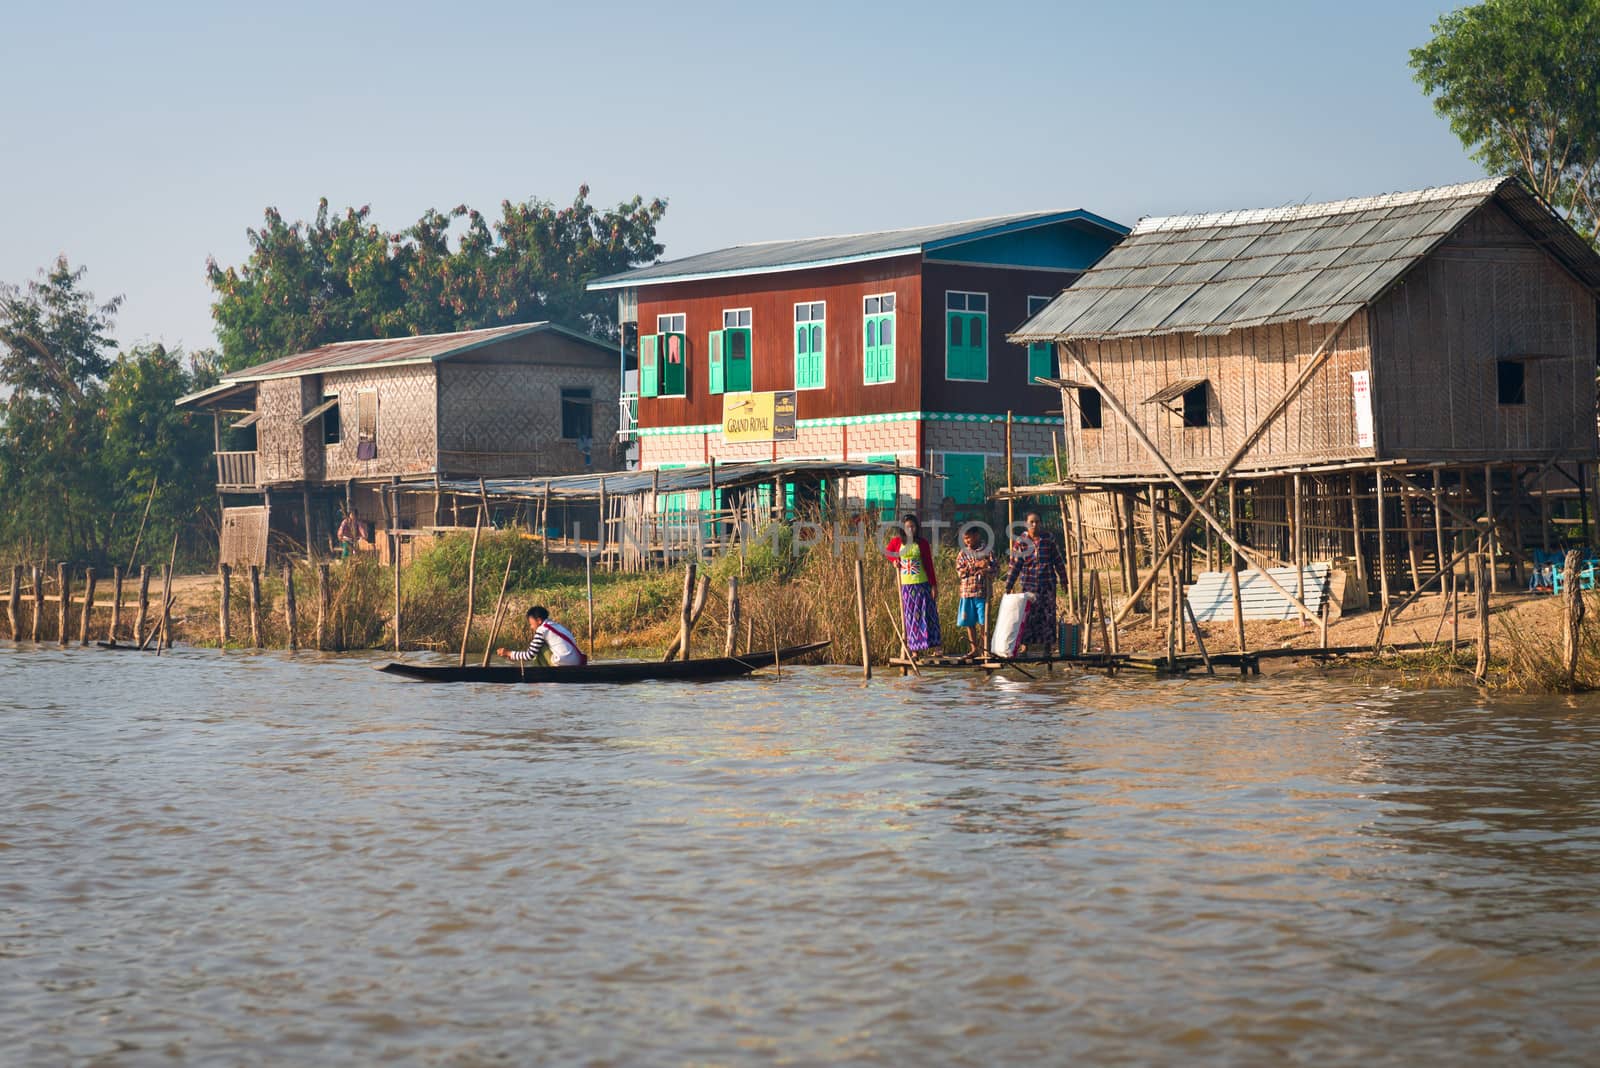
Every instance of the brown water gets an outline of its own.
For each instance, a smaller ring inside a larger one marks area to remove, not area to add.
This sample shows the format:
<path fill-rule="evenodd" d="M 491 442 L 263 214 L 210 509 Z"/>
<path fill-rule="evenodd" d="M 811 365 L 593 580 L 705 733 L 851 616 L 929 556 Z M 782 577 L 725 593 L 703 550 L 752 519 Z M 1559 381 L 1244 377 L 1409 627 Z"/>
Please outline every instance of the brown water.
<path fill-rule="evenodd" d="M 0 1061 L 9 1064 L 428 1063 L 992 1065 L 1002 1063 L 1594 1063 L 1600 1007 L 1600 704 L 1395 690 L 1342 680 L 880 679 L 865 687 L 843 668 L 719 684 L 540 690 L 412 685 L 375 674 L 363 659 L 0 651 Z"/>

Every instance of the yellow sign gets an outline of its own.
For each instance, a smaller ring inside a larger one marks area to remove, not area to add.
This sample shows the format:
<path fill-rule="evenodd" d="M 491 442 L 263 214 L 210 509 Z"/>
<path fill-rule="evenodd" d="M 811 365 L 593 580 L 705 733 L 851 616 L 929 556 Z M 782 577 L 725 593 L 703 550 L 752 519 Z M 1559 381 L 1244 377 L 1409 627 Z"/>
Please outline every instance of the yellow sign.
<path fill-rule="evenodd" d="M 768 442 L 782 440 L 794 440 L 796 435 L 796 397 L 793 391 L 759 392 L 724 395 L 722 432 L 725 442 Z"/>

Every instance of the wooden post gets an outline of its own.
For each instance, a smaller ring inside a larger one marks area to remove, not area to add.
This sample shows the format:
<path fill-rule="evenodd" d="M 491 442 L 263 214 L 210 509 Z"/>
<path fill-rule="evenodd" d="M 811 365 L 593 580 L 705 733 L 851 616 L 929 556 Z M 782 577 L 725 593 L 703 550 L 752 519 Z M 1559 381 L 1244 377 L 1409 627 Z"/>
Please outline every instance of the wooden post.
<path fill-rule="evenodd" d="M 860 559 L 856 559 L 854 569 L 854 579 L 856 599 L 856 617 L 860 643 L 863 678 L 870 680 L 872 671 L 865 603 L 865 593 L 864 562 Z"/>
<path fill-rule="evenodd" d="M 739 591 L 739 580 L 737 576 L 730 576 L 727 597 L 727 623 L 723 656 L 728 657 L 734 656 L 737 648 L 738 628 L 741 612 L 741 605 Z"/>
<path fill-rule="evenodd" d="M 121 565 L 113 565 L 113 594 L 112 611 L 108 637 L 112 644 L 116 642 L 121 631 L 121 614 L 125 574 Z"/>
<path fill-rule="evenodd" d="M 79 621 L 79 642 L 81 646 L 87 646 L 89 641 L 90 624 L 96 585 L 96 572 L 94 568 L 90 567 L 85 570 L 85 589 Z"/>
<path fill-rule="evenodd" d="M 1508 555 L 1508 565 L 1514 589 L 1523 587 L 1521 566 L 1525 549 L 1523 541 L 1522 518 L 1522 486 L 1518 464 L 1509 464 L 1510 483 L 1511 533 L 1514 550 Z"/>
<path fill-rule="evenodd" d="M 1193 628 L 1198 650 L 1202 657 L 1208 675 L 1215 675 L 1216 671 L 1204 642 L 1204 638 L 1192 608 L 1185 599 L 1183 603 L 1183 609 L 1189 624 Z"/>
<path fill-rule="evenodd" d="M 326 562 L 319 562 L 317 569 L 317 605 L 316 628 L 316 647 L 318 651 L 327 651 L 327 629 L 330 612 L 330 565 Z"/>
<path fill-rule="evenodd" d="M 34 565 L 31 569 L 32 583 L 32 616 L 30 630 L 30 640 L 37 643 L 40 637 L 44 607 L 43 574 L 42 568 Z"/>
<path fill-rule="evenodd" d="M 136 645 L 143 646 L 145 634 L 144 628 L 148 612 L 149 600 L 150 571 L 148 565 L 140 565 L 140 576 L 133 638 Z"/>
<path fill-rule="evenodd" d="M 1487 554 L 1479 553 L 1474 555 L 1475 567 L 1475 596 L 1477 616 L 1477 661 L 1474 673 L 1475 680 L 1480 684 L 1487 682 L 1490 651 L 1489 618 L 1489 596 L 1490 592 L 1487 574 Z"/>
<path fill-rule="evenodd" d="M 1091 623 L 1097 624 L 1101 640 L 1101 652 L 1117 652 L 1114 630 L 1107 628 L 1112 614 L 1107 608 L 1106 599 L 1102 590 L 1098 571 L 1090 571 L 1088 578 L 1089 587 L 1087 593 L 1088 613 L 1092 615 L 1092 620 L 1087 614 L 1082 620 L 1083 647 L 1079 651 L 1087 651 L 1086 647 Z"/>
<path fill-rule="evenodd" d="M 392 616 L 394 636 L 394 648 L 397 653 L 401 651 L 402 645 L 402 567 L 399 554 L 396 553 L 392 570 Z"/>
<path fill-rule="evenodd" d="M 1360 514 L 1358 496 L 1358 472 L 1352 471 L 1349 476 L 1349 497 L 1351 516 L 1351 527 L 1352 535 L 1351 548 L 1356 570 L 1356 579 L 1361 585 L 1365 599 L 1368 573 L 1361 544 Z"/>
<path fill-rule="evenodd" d="M 219 648 L 225 650 L 231 637 L 231 566 L 223 562 L 219 567 L 220 586 L 219 597 Z"/>
<path fill-rule="evenodd" d="M 493 528 L 492 520 L 490 514 L 490 508 L 486 490 L 485 479 L 481 476 L 478 478 L 479 496 L 482 522 L 487 525 Z"/>
<path fill-rule="evenodd" d="M 285 563 L 284 568 L 285 598 L 285 618 L 287 634 L 287 648 L 291 651 L 298 651 L 296 598 L 293 568 L 292 563 Z"/>
<path fill-rule="evenodd" d="M 161 606 L 160 631 L 156 647 L 157 654 L 161 653 L 163 646 L 171 649 L 171 610 L 173 599 L 171 588 L 174 576 L 176 550 L 179 536 L 175 532 L 167 565 L 163 568 L 163 588 Z"/>
<path fill-rule="evenodd" d="M 464 616 L 463 632 L 460 647 L 458 667 L 466 667 L 466 657 L 475 604 L 476 559 L 481 531 L 486 511 L 482 509 L 475 520 L 473 536 L 469 557 L 469 567 L 467 581 L 466 606 Z"/>
<path fill-rule="evenodd" d="M 70 602 L 70 573 L 65 563 L 57 563 L 57 585 L 59 597 L 57 613 L 58 621 L 58 640 L 60 646 L 65 647 L 69 642 L 68 619 L 68 610 Z"/>
<path fill-rule="evenodd" d="M 1236 558 L 1231 563 L 1229 570 L 1231 585 L 1233 609 L 1233 617 L 1237 648 L 1241 654 L 1246 653 L 1246 641 L 1244 620 L 1242 612 L 1242 599 L 1239 575 L 1239 568 L 1243 561 Z"/>
<path fill-rule="evenodd" d="M 11 578 L 7 601 L 7 615 L 10 637 L 15 642 L 19 642 L 21 638 L 19 624 L 20 589 L 22 582 L 23 569 L 21 564 L 14 564 L 11 570 Z"/>
<path fill-rule="evenodd" d="M 1123 605 L 1122 614 L 1132 610 L 1137 604 L 1140 590 L 1144 584 L 1139 577 L 1137 537 L 1136 508 L 1133 493 L 1123 492 L 1118 494 L 1121 503 L 1120 520 L 1123 524 L 1123 541 L 1126 552 L 1126 560 L 1128 577 L 1126 591 L 1128 599 Z M 1119 624 L 1122 617 L 1120 613 L 1116 618 Z"/>
<path fill-rule="evenodd" d="M 601 475 L 599 479 L 599 500 L 598 505 L 599 513 L 598 548 L 603 564 L 606 559 L 605 555 L 609 544 L 608 515 L 608 499 L 605 476 Z M 714 460 L 712 469 L 713 501 L 713 509 L 715 500 L 714 487 Z"/>
<path fill-rule="evenodd" d="M 1565 620 L 1563 648 L 1563 668 L 1565 684 L 1569 689 L 1574 687 L 1580 648 L 1579 641 L 1581 627 L 1584 617 L 1584 604 L 1580 587 L 1579 572 L 1582 562 L 1582 552 L 1578 550 L 1568 550 L 1564 562 L 1563 594 L 1565 611 Z"/>
<path fill-rule="evenodd" d="M 1157 551 L 1161 547 L 1159 539 L 1157 508 L 1157 488 L 1155 483 L 1149 483 L 1148 488 L 1149 514 L 1148 530 L 1152 565 L 1152 575 L 1159 574 L 1162 570 L 1161 566 L 1162 560 Z M 1150 591 L 1151 601 L 1151 631 L 1159 631 L 1159 583 L 1154 583 Z"/>
<path fill-rule="evenodd" d="M 317 554 L 313 541 L 311 509 L 309 488 L 302 488 L 302 506 L 307 557 L 308 561 L 315 559 Z"/>
<path fill-rule="evenodd" d="M 1436 567 L 1442 570 L 1448 557 L 1446 550 L 1442 506 L 1442 484 L 1441 469 L 1435 466 L 1432 470 L 1432 484 L 1431 497 L 1434 516 L 1436 551 Z"/>
<path fill-rule="evenodd" d="M 1177 592 L 1176 559 L 1172 556 L 1168 556 L 1166 561 L 1167 587 L 1169 602 L 1167 617 L 1167 658 L 1169 671 L 1176 669 L 1176 646 L 1178 638 L 1177 611 Z"/>
<path fill-rule="evenodd" d="M 249 595 L 249 613 L 251 644 L 253 648 L 261 649 L 261 589 L 259 565 L 251 564 L 248 569 Z"/>
<path fill-rule="evenodd" d="M 1289 511 L 1291 543 L 1291 558 L 1296 569 L 1296 597 L 1303 602 L 1305 598 L 1305 543 L 1302 512 L 1302 478 L 1298 472 L 1293 474 L 1290 487 L 1293 497 Z M 1309 621 L 1302 619 L 1302 628 Z"/>
<path fill-rule="evenodd" d="M 1383 487 L 1383 470 L 1375 466 L 1374 471 L 1376 489 L 1378 556 L 1380 591 L 1380 605 L 1386 612 L 1390 603 L 1390 594 L 1388 577 L 1389 573 L 1387 554 L 1385 505 Z"/>
<path fill-rule="evenodd" d="M 692 611 L 698 564 L 691 559 L 686 566 L 680 613 L 680 631 L 678 645 L 678 657 L 682 660 L 690 660 L 690 642 L 692 627 Z"/>
<path fill-rule="evenodd" d="M 1485 514 L 1487 522 L 1485 539 L 1488 556 L 1488 578 L 1491 592 L 1498 593 L 1497 569 L 1495 565 L 1498 535 L 1496 530 L 1493 497 L 1493 469 L 1491 464 L 1484 464 L 1485 495 Z"/>
<path fill-rule="evenodd" d="M 1400 496 L 1401 514 L 1405 532 L 1408 558 L 1408 565 L 1412 577 L 1413 589 L 1420 587 L 1422 581 L 1420 574 L 1418 540 L 1415 528 L 1415 520 L 1410 494 L 1406 493 L 1403 487 Z"/>
<path fill-rule="evenodd" d="M 584 556 L 585 562 L 585 577 L 587 616 L 586 643 L 592 650 L 594 639 L 594 618 L 592 572 L 593 555 L 586 552 Z"/>

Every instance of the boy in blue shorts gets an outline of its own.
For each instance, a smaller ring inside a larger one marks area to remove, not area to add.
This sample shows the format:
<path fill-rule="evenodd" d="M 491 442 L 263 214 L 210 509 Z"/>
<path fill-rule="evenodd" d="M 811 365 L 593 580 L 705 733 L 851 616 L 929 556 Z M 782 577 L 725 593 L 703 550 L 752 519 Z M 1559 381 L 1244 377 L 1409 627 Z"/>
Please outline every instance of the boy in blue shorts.
<path fill-rule="evenodd" d="M 957 625 L 965 628 L 969 643 L 968 657 L 982 656 L 987 646 L 987 607 L 997 566 L 991 547 L 982 546 L 982 532 L 973 526 L 962 532 L 963 547 L 959 550 L 956 562 L 960 591 Z"/>

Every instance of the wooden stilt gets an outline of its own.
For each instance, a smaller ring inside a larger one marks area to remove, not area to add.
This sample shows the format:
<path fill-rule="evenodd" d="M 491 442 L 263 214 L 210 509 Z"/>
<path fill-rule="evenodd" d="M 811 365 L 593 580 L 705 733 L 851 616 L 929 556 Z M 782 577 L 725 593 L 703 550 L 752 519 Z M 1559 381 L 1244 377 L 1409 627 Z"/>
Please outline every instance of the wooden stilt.
<path fill-rule="evenodd" d="M 328 647 L 327 634 L 330 612 L 330 565 L 326 562 L 320 562 L 317 567 L 317 605 L 316 628 L 316 647 L 318 651 L 326 651 Z"/>
<path fill-rule="evenodd" d="M 1183 608 L 1188 624 L 1192 627 L 1198 650 L 1202 657 L 1208 675 L 1216 675 L 1215 669 L 1204 642 L 1204 638 L 1197 620 L 1194 615 L 1192 608 L 1184 598 Z M 1324 649 L 1327 643 L 1324 639 Z"/>
<path fill-rule="evenodd" d="M 22 565 L 16 564 L 11 567 L 11 579 L 7 599 L 7 618 L 10 638 L 15 642 L 19 642 L 21 638 L 19 621 L 20 617 L 19 609 L 23 570 Z"/>
<path fill-rule="evenodd" d="M 89 642 L 90 625 L 96 585 L 96 572 L 94 568 L 90 567 L 85 569 L 85 587 L 81 612 L 79 618 L 79 640 L 80 646 L 87 646 Z"/>
<path fill-rule="evenodd" d="M 1579 575 L 1583 553 L 1578 550 L 1568 550 L 1564 562 L 1563 591 L 1564 606 L 1563 651 L 1563 673 L 1566 687 L 1571 690 L 1575 685 L 1580 646 L 1579 638 L 1584 615 L 1584 605 L 1580 585 Z"/>
<path fill-rule="evenodd" d="M 1488 576 L 1491 593 L 1498 593 L 1498 584 L 1496 563 L 1498 535 L 1495 520 L 1493 485 L 1493 466 L 1485 463 L 1484 470 L 1484 496 L 1487 525 L 1485 536 L 1488 559 Z"/>
<path fill-rule="evenodd" d="M 149 603 L 150 570 L 148 565 L 140 565 L 138 591 L 133 639 L 138 646 L 144 646 L 145 626 Z"/>
<path fill-rule="evenodd" d="M 260 566 L 252 564 L 248 569 L 249 597 L 249 617 L 252 648 L 262 648 L 260 623 L 262 603 L 260 575 Z M 144 598 L 142 587 L 141 592 L 141 602 Z"/>
<path fill-rule="evenodd" d="M 856 615 L 861 651 L 862 674 L 864 679 L 871 680 L 872 670 L 865 602 L 865 568 L 863 560 L 857 559 L 854 565 L 854 579 L 856 599 Z"/>
<path fill-rule="evenodd" d="M 219 567 L 219 649 L 225 650 L 231 638 L 231 566 L 223 562 Z"/>
<path fill-rule="evenodd" d="M 298 650 L 297 615 L 296 599 L 293 564 L 285 562 L 284 567 L 285 601 L 285 621 L 287 636 L 287 648 L 292 652 Z"/>
<path fill-rule="evenodd" d="M 1305 541 L 1302 520 L 1302 479 L 1298 472 L 1292 475 L 1290 487 L 1293 496 L 1288 511 L 1290 524 L 1291 558 L 1296 569 L 1296 595 L 1302 602 L 1305 598 L 1304 572 L 1305 568 Z M 1302 626 L 1308 621 L 1302 620 Z"/>
<path fill-rule="evenodd" d="M 402 648 L 402 564 L 400 555 L 397 551 L 394 560 L 394 565 L 392 569 L 392 618 L 394 649 L 398 654 Z"/>
<path fill-rule="evenodd" d="M 1230 564 L 1229 571 L 1232 597 L 1233 617 L 1237 649 L 1242 654 L 1246 652 L 1246 639 L 1239 574 L 1239 568 L 1244 561 L 1235 558 Z"/>
<path fill-rule="evenodd" d="M 688 661 L 691 643 L 693 599 L 698 569 L 697 562 L 692 560 L 686 565 L 680 610 L 680 629 L 678 641 L 678 653 L 680 659 Z"/>
<path fill-rule="evenodd" d="M 70 572 L 65 563 L 57 563 L 57 588 L 59 596 L 57 608 L 58 634 L 58 642 L 61 647 L 67 646 L 69 641 L 68 618 L 68 611 L 70 603 Z"/>
<path fill-rule="evenodd" d="M 465 667 L 467 650 L 474 612 L 475 600 L 476 559 L 481 531 L 487 515 L 487 508 L 483 508 L 476 517 L 469 559 L 464 625 L 457 666 Z"/>
<path fill-rule="evenodd" d="M 40 639 L 44 606 L 43 571 L 41 567 L 35 566 L 31 568 L 32 584 L 32 617 L 30 623 L 30 640 L 36 644 Z"/>
<path fill-rule="evenodd" d="M 1421 580 L 1419 563 L 1418 540 L 1416 532 L 1412 504 L 1410 495 L 1402 491 L 1400 495 L 1401 514 L 1406 541 L 1409 568 L 1412 580 L 1412 589 L 1420 588 Z"/>
<path fill-rule="evenodd" d="M 1367 591 L 1368 571 L 1361 541 L 1361 531 L 1359 501 L 1358 496 L 1359 476 L 1358 472 L 1352 471 L 1349 476 L 1349 498 L 1351 517 L 1351 552 L 1355 564 L 1357 581 L 1361 584 L 1364 596 Z"/>
<path fill-rule="evenodd" d="M 111 620 L 107 639 L 115 644 L 121 632 L 121 624 L 123 593 L 123 589 L 125 577 L 124 569 L 119 565 L 113 565 L 113 595 Z"/>
<path fill-rule="evenodd" d="M 173 539 L 168 562 L 163 571 L 163 585 L 160 628 L 156 649 L 158 656 L 163 647 L 170 649 L 172 643 L 171 628 L 171 609 L 174 599 L 171 588 L 175 575 L 175 560 L 179 534 L 175 533 Z"/>
<path fill-rule="evenodd" d="M 1444 516 L 1442 504 L 1442 480 L 1440 468 L 1436 467 L 1432 471 L 1432 506 L 1435 530 L 1436 554 L 1436 567 L 1442 570 L 1448 557 L 1445 540 L 1444 525 Z"/>
<path fill-rule="evenodd" d="M 1386 612 L 1390 604 L 1389 573 L 1387 550 L 1387 536 L 1383 482 L 1384 474 L 1382 468 L 1374 468 L 1377 515 L 1378 563 L 1380 591 L 1380 605 Z"/>
<path fill-rule="evenodd" d="M 1485 573 L 1489 566 L 1487 554 L 1475 554 L 1475 593 L 1477 617 L 1477 661 L 1473 675 L 1479 684 L 1487 683 L 1490 654 L 1489 615 L 1489 600 L 1490 590 L 1488 577 Z"/>

